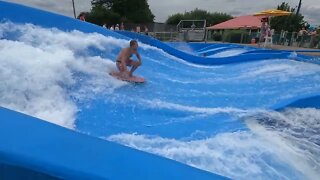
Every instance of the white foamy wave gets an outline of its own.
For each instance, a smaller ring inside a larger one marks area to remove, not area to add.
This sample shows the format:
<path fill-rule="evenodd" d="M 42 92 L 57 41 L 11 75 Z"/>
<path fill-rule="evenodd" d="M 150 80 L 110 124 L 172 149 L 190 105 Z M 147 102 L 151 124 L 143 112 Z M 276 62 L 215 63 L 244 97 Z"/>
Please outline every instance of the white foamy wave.
<path fill-rule="evenodd" d="M 186 43 L 176 43 L 176 45 L 172 48 L 175 48 L 181 51 L 188 53 L 193 54 L 193 49 Z"/>
<path fill-rule="evenodd" d="M 246 52 L 248 52 L 248 50 L 244 49 L 232 49 L 224 51 L 223 51 L 207 57 L 211 57 L 216 58 L 221 57 L 227 57 L 234 56 L 242 54 Z"/>
<path fill-rule="evenodd" d="M 162 101 L 158 99 L 154 99 L 152 100 L 141 100 L 142 103 L 146 104 L 146 106 L 150 108 L 161 109 L 167 109 L 185 112 L 189 112 L 203 114 L 211 115 L 221 113 L 235 113 L 239 115 L 248 113 L 248 111 L 247 110 L 229 107 L 215 108 L 199 107 L 183 105 L 179 104 Z"/>
<path fill-rule="evenodd" d="M 159 137 L 133 134 L 123 134 L 113 135 L 107 138 L 107 140 L 113 141 L 133 148 L 152 153 L 172 159 L 188 165 L 236 179 L 246 179 L 254 177 L 256 179 L 299 179 L 300 174 L 293 172 L 285 172 L 282 167 L 274 168 L 271 164 L 278 159 L 272 156 L 273 152 L 277 147 L 272 147 L 264 143 L 263 139 L 260 138 L 249 132 L 234 132 L 232 133 L 223 133 L 206 139 L 200 140 L 184 141 Z"/>
<path fill-rule="evenodd" d="M 98 56 L 90 56 L 87 52 L 89 48 L 95 48 L 109 53 L 115 48 L 119 48 L 123 46 L 127 46 L 128 41 L 103 36 L 95 33 L 87 34 L 78 31 L 64 32 L 57 29 L 47 29 L 29 24 L 15 24 L 8 22 L 0 24 L 0 82 L 0 106 L 1 106 L 31 115 L 69 128 L 74 128 L 74 122 L 78 108 L 73 99 L 81 100 L 92 97 L 98 93 L 110 93 L 116 88 L 125 84 L 114 79 L 107 74 L 115 69 L 115 64 L 109 59 Z"/>
<path fill-rule="evenodd" d="M 166 56 L 171 59 L 183 64 L 187 65 L 188 66 L 197 68 L 210 69 L 217 69 L 225 67 L 222 65 L 201 65 L 189 62 L 185 60 L 178 58 L 174 56 L 172 56 L 168 54 Z"/>
<path fill-rule="evenodd" d="M 320 67 L 318 65 L 307 63 L 305 63 L 294 61 L 295 64 L 290 64 L 286 62 L 282 61 L 277 62 L 279 63 L 273 63 L 263 64 L 262 66 L 251 68 L 246 69 L 246 71 L 241 74 L 240 78 L 246 79 L 251 78 L 257 78 L 261 77 L 268 78 L 276 77 L 283 81 L 289 80 L 291 76 L 292 77 L 296 77 L 306 75 L 314 74 L 320 71 Z M 290 60 L 286 60 L 289 61 L 290 63 Z M 275 61 L 277 60 L 272 60 Z"/>
<path fill-rule="evenodd" d="M 302 109 L 298 108 L 291 108 L 281 112 L 270 112 L 260 113 L 254 117 L 248 118 L 247 121 L 248 127 L 254 132 L 265 139 L 266 142 L 275 147 L 279 147 L 275 152 L 281 160 L 283 160 L 302 173 L 309 179 L 317 179 L 320 175 L 320 135 L 320 110 L 313 108 L 306 108 Z"/>
<path fill-rule="evenodd" d="M 171 60 L 173 60 L 185 65 L 192 67 L 198 68 L 209 69 L 216 69 L 224 67 L 225 66 L 219 65 L 214 65 L 216 66 L 208 65 L 203 65 L 195 64 L 179 58 L 170 54 L 167 53 L 161 49 L 151 46 L 144 44 L 141 45 L 142 48 L 148 50 L 146 49 L 150 49 L 156 51 L 157 51 L 164 56 Z M 170 66 L 170 65 L 159 62 L 159 60 L 155 59 L 150 59 L 154 62 L 156 62 L 162 65 L 167 66 L 173 68 L 175 67 Z"/>
<path fill-rule="evenodd" d="M 128 46 L 128 40 L 118 39 L 102 35 L 97 33 L 88 33 L 88 34 L 75 30 L 69 32 L 65 32 L 54 28 L 49 29 L 40 27 L 32 24 L 17 24 L 9 22 L 5 22 L 0 24 L 0 37 L 3 38 L 13 33 L 16 39 L 17 40 L 36 47 L 49 50 L 53 48 L 59 48 L 64 47 L 68 49 L 71 49 L 75 52 L 84 52 L 90 47 L 94 47 L 107 53 L 116 48 Z"/>
<path fill-rule="evenodd" d="M 227 48 L 227 44 L 226 46 L 223 46 L 215 48 L 212 48 L 208 47 L 211 49 L 202 50 L 198 51 L 198 54 L 202 54 L 214 51 Z"/>

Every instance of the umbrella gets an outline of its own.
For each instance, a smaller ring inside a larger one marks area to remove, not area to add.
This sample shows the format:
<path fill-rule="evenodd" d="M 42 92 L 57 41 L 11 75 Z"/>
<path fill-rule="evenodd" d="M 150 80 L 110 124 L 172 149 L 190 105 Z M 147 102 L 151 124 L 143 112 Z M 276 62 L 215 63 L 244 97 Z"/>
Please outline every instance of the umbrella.
<path fill-rule="evenodd" d="M 285 11 L 276 9 L 267 9 L 269 10 L 264 10 L 260 12 L 254 14 L 254 16 L 261 16 L 268 17 L 283 16 L 287 16 L 291 14 L 292 12 Z"/>
<path fill-rule="evenodd" d="M 255 16 L 259 16 L 261 17 L 268 18 L 269 22 L 270 25 L 270 19 L 269 17 L 283 16 L 287 16 L 291 14 L 293 12 L 283 11 L 285 10 L 271 9 L 267 9 L 269 10 L 264 10 L 260 12 L 253 14 Z"/>

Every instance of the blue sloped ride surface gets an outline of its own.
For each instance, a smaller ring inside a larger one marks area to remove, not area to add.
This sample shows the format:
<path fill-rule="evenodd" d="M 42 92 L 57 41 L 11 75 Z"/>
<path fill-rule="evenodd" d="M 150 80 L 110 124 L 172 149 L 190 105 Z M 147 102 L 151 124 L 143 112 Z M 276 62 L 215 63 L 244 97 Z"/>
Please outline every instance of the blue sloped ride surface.
<path fill-rule="evenodd" d="M 224 177 L 207 172 L 170 160 L 161 157 L 136 150 L 110 142 L 78 133 L 41 120 L 0 107 L 0 114 L 1 119 L 0 132 L 0 179 L 10 179 L 14 178 L 33 179 L 52 179 L 56 178 L 71 179 L 190 179 L 226 179 Z M 58 15 L 15 4 L 0 1 L 0 15 L 1 21 L 8 21 L 21 24 L 28 23 L 47 28 L 57 28 L 64 31 L 68 31 L 77 30 L 88 33 L 93 32 L 124 39 L 126 38 L 113 32 L 104 30 L 94 25 Z"/>
<path fill-rule="evenodd" d="M 0 108 L 1 122 L 0 131 L 1 129 L 0 144 L 0 167 L 6 165 L 10 165 L 14 167 L 24 168 L 36 172 L 48 175 L 41 177 L 45 179 L 55 178 L 70 179 L 190 179 L 226 179 L 226 178 L 207 172 L 196 169 L 173 161 L 103 140 L 78 133 L 40 120 L 32 117 L 3 108 Z M 13 177 L 24 171 L 14 171 L 10 174 L 5 172 L 10 172 L 11 167 L 8 170 L 0 168 L 0 177 Z M 20 174 L 20 178 L 27 179 L 36 179 L 38 174 L 24 173 L 26 174 Z"/>
<path fill-rule="evenodd" d="M 262 53 L 251 55 L 240 55 L 236 57 L 232 57 L 208 58 L 197 56 L 187 53 L 178 50 L 162 42 L 151 37 L 133 32 L 125 31 L 118 31 L 118 33 L 133 39 L 138 39 L 140 42 L 154 46 L 161 49 L 170 54 L 178 58 L 180 58 L 189 62 L 198 64 L 209 65 L 220 65 L 233 63 L 237 63 L 253 61 L 268 59 L 283 58 L 288 58 L 290 55 L 290 53 L 286 52 L 273 51 L 268 53 Z"/>
<path fill-rule="evenodd" d="M 319 59 L 309 56 L 298 55 L 293 52 L 263 50 L 230 44 L 180 43 L 164 43 L 143 35 L 129 32 L 116 33 L 95 25 L 55 14 L 0 1 L 0 104 L 1 108 L 0 135 L 0 165 L 1 177 L 15 178 L 17 174 L 35 179 L 67 178 L 72 179 L 86 178 L 125 179 L 188 179 L 225 178 L 214 174 L 218 174 L 235 179 L 315 179 L 319 177 L 320 168 L 319 111 L 320 73 Z M 142 65 L 133 74 L 145 78 L 146 82 L 142 84 L 134 84 L 121 81 L 109 75 L 117 70 L 115 60 L 120 50 L 128 45 L 131 38 L 139 40 L 139 52 L 142 58 Z"/>

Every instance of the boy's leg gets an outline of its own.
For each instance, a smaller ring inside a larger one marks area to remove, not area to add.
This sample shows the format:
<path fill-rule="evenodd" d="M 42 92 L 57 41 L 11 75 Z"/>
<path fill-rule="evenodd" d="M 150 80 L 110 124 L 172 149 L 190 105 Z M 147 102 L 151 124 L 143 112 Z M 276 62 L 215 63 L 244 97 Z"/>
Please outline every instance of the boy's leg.
<path fill-rule="evenodd" d="M 129 72 L 126 66 L 126 65 L 119 61 L 118 62 L 117 60 L 116 65 L 119 71 L 121 76 L 124 77 L 128 77 L 129 76 Z"/>
<path fill-rule="evenodd" d="M 130 59 L 130 66 L 132 66 L 131 70 L 130 71 L 129 76 L 132 76 L 133 72 L 141 65 L 141 62 L 139 61 L 135 61 Z"/>

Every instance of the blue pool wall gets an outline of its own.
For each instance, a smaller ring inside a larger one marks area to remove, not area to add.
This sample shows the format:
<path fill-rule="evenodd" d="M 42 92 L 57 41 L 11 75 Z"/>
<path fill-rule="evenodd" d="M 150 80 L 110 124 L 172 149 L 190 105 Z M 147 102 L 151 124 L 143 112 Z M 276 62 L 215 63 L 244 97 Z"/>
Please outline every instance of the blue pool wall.
<path fill-rule="evenodd" d="M 37 179 L 54 179 L 58 178 L 67 179 L 226 179 L 226 177 L 221 176 L 201 170 L 164 158 L 127 147 L 111 142 L 79 133 L 5 108 L 0 107 L 0 179 Z M 98 26 L 63 16 L 7 2 L 0 1 L 0 22 L 10 21 L 16 23 L 30 23 L 48 28 L 57 28 L 64 31 L 78 30 L 87 33 L 96 32 L 108 36 L 112 36 L 116 38 L 126 39 L 137 38 L 142 42 L 158 47 L 175 56 L 194 63 L 215 65 L 218 64 L 238 63 L 262 59 L 276 58 L 287 58 L 288 53 L 277 52 L 269 54 L 260 54 L 259 58 L 250 55 L 217 59 L 204 58 L 182 52 L 151 38 L 126 32 L 121 34 L 106 30 Z M 279 109 L 286 107 L 314 107 L 319 108 L 320 104 L 319 95 L 311 97 L 296 97 L 294 100 L 283 102 L 272 108 Z M 207 47 L 199 44 L 197 50 Z"/>
<path fill-rule="evenodd" d="M 228 179 L 225 177 L 191 167 L 162 157 L 137 150 L 105 140 L 79 133 L 24 114 L 0 107 L 0 179 L 98 179 L 206 179 Z M 46 28 L 56 28 L 65 31 L 71 31 L 76 30 L 88 33 L 98 33 L 116 38 L 128 40 L 128 38 L 114 32 L 106 30 L 98 26 L 60 15 L 12 3 L 0 1 L 0 22 L 7 22 L 20 23 L 22 24 L 29 23 Z"/>
<path fill-rule="evenodd" d="M 214 58 L 204 57 L 198 56 L 181 51 L 174 48 L 169 45 L 162 42 L 149 36 L 128 31 L 117 31 L 117 33 L 130 38 L 139 40 L 141 42 L 161 49 L 167 53 L 172 55 L 176 57 L 192 63 L 204 65 L 219 65 L 235 63 L 240 63 L 253 61 L 270 59 L 274 59 L 279 58 L 277 59 L 289 58 L 291 54 L 291 52 L 272 51 L 273 52 L 266 53 L 246 54 L 240 55 L 236 57 L 231 56 L 229 57 Z"/>

